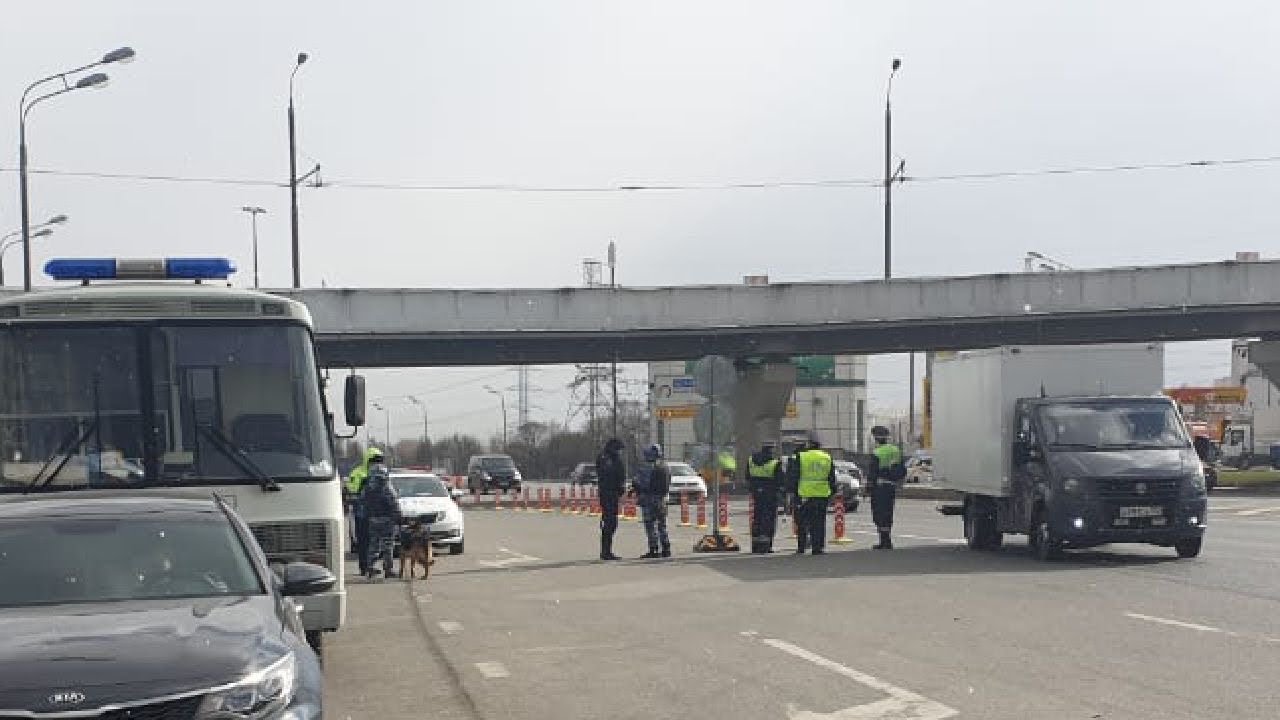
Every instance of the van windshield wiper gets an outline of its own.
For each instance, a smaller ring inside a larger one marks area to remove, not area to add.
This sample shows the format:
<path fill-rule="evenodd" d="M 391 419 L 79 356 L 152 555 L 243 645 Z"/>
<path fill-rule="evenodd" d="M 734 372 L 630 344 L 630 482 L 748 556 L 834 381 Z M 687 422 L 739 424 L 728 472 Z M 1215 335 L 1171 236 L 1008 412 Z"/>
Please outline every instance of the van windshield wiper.
<path fill-rule="evenodd" d="M 70 451 L 86 442 L 91 435 L 96 432 L 99 424 L 98 419 L 93 419 L 82 432 L 77 428 L 73 427 L 60 444 L 54 454 L 45 462 L 24 491 L 24 494 L 47 486 L 52 482 L 68 463 L 72 456 Z M 59 458 L 61 458 L 57 465 L 47 477 L 43 477 L 53 462 Z"/>
<path fill-rule="evenodd" d="M 207 425 L 197 425 L 197 430 L 210 440 L 215 447 L 220 451 L 247 475 L 258 481 L 263 491 L 278 491 L 282 488 L 257 465 L 243 449 L 218 429 Z"/>
<path fill-rule="evenodd" d="M 1084 443 L 1056 442 L 1052 442 L 1048 444 L 1050 448 L 1061 449 L 1096 450 L 1102 449 L 1097 444 Z"/>

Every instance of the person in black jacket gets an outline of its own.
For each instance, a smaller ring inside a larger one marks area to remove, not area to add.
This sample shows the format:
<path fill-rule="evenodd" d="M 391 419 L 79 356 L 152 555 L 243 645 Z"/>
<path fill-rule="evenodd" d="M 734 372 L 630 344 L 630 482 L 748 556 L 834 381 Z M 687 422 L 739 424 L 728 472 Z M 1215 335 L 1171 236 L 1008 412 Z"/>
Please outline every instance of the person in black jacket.
<path fill-rule="evenodd" d="M 620 559 L 612 551 L 613 538 L 618 526 L 618 515 L 620 498 L 624 492 L 626 480 L 625 464 L 620 454 L 624 446 L 618 438 L 610 438 L 596 459 L 599 500 L 601 507 L 601 520 L 600 559 L 608 561 Z"/>
<path fill-rule="evenodd" d="M 368 530 L 368 536 L 365 561 L 365 570 L 367 578 L 372 579 L 378 575 L 377 561 L 381 558 L 383 576 L 392 577 L 393 557 L 393 545 L 397 527 L 401 519 L 398 495 L 389 481 L 389 474 L 384 466 L 377 465 L 372 467 L 361 494 Z"/>

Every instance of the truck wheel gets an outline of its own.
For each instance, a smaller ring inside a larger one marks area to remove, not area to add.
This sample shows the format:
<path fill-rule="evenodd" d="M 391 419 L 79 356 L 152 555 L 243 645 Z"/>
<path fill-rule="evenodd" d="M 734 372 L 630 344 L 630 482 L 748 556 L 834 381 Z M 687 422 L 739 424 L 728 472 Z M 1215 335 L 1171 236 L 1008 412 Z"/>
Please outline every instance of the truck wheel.
<path fill-rule="evenodd" d="M 1175 548 L 1179 558 L 1189 559 L 1197 557 L 1201 552 L 1203 537 L 1195 537 L 1180 540 L 1175 543 Z"/>
<path fill-rule="evenodd" d="M 1030 542 L 1036 558 L 1043 562 L 1059 559 L 1062 554 L 1061 541 L 1055 537 L 1049 522 L 1047 514 L 1043 509 L 1036 514 L 1030 534 Z"/>

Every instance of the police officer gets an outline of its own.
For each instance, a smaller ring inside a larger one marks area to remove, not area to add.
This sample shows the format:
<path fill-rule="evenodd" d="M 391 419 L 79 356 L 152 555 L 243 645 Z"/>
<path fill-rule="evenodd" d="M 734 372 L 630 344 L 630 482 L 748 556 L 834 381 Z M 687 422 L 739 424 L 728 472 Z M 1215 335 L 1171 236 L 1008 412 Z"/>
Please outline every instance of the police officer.
<path fill-rule="evenodd" d="M 779 494 L 782 489 L 783 475 L 780 461 L 774 457 L 773 445 L 766 444 L 749 458 L 748 471 L 750 486 L 755 508 L 751 530 L 752 544 L 751 553 L 773 553 L 772 546 L 776 529 L 776 523 L 779 501 Z"/>
<path fill-rule="evenodd" d="M 891 539 L 897 483 L 905 477 L 905 468 L 901 449 L 890 441 L 890 432 L 885 426 L 874 426 L 871 431 L 876 445 L 873 451 L 866 493 L 870 494 L 873 520 L 879 534 L 880 542 L 872 548 L 879 550 L 888 550 L 893 548 Z"/>
<path fill-rule="evenodd" d="M 393 577 L 392 569 L 394 540 L 401 517 L 397 493 L 389 481 L 389 472 L 380 464 L 373 464 L 361 494 L 366 516 L 367 530 L 365 576 L 372 580 L 378 573 L 377 562 L 381 559 L 383 576 Z"/>
<path fill-rule="evenodd" d="M 643 456 L 644 462 L 637 472 L 634 484 L 634 488 L 638 496 L 637 501 L 643 513 L 643 522 L 648 542 L 648 552 L 640 559 L 665 558 L 671 557 L 671 546 L 667 528 L 667 498 L 670 488 L 670 472 L 664 460 L 661 445 L 651 444 L 645 450 Z"/>
<path fill-rule="evenodd" d="M 626 476 L 625 464 L 621 456 L 623 444 L 618 438 L 611 438 L 606 443 L 602 451 L 596 458 L 599 500 L 601 508 L 601 520 L 600 559 L 608 561 L 621 559 L 612 552 L 613 540 L 618 524 L 619 501 L 625 489 Z"/>
<path fill-rule="evenodd" d="M 355 530 L 353 546 L 360 568 L 360 575 L 367 574 L 366 558 L 368 546 L 368 522 L 361 497 L 371 466 L 383 464 L 384 460 L 382 451 L 377 448 L 368 448 L 361 462 L 350 471 L 347 482 L 346 489 L 351 506 Z"/>
<path fill-rule="evenodd" d="M 836 489 L 836 483 L 833 460 L 827 452 L 821 449 L 820 439 L 815 431 L 809 435 L 808 447 L 797 454 L 798 473 L 797 494 L 800 504 L 797 514 L 797 554 L 804 554 L 807 545 L 812 547 L 812 554 L 817 555 L 825 554 L 826 509 L 830 498 Z"/>

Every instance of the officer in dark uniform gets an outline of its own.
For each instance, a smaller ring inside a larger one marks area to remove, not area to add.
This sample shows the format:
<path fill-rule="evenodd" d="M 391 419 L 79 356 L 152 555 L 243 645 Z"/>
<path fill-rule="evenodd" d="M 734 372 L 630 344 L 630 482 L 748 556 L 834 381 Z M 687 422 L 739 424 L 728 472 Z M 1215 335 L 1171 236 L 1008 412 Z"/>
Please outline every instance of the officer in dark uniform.
<path fill-rule="evenodd" d="M 365 561 L 365 576 L 370 579 L 376 577 L 379 570 L 377 563 L 381 559 L 383 576 L 392 577 L 394 541 L 398 525 L 402 518 L 397 493 L 389 481 L 389 474 L 383 465 L 373 465 L 370 470 L 361 495 L 368 525 L 368 536 Z"/>
<path fill-rule="evenodd" d="M 868 487 L 864 492 L 870 495 L 873 520 L 879 534 L 880 542 L 873 549 L 888 550 L 893 548 L 891 536 L 896 498 L 897 483 L 904 479 L 906 473 L 901 449 L 890 441 L 890 432 L 885 426 L 875 426 L 870 430 L 876 445 L 873 451 L 868 479 Z"/>
<path fill-rule="evenodd" d="M 620 500 L 625 490 L 626 478 L 625 464 L 620 454 L 624 446 L 618 438 L 610 438 L 596 459 L 599 500 L 601 507 L 601 520 L 600 559 L 608 561 L 621 559 L 612 552 L 613 538 L 618 526 L 618 515 Z"/>
<path fill-rule="evenodd" d="M 748 471 L 751 491 L 755 508 L 751 530 L 752 544 L 751 553 L 771 553 L 775 532 L 780 493 L 783 485 L 783 475 L 781 463 L 774 455 L 773 446 L 766 444 L 750 458 Z"/>

